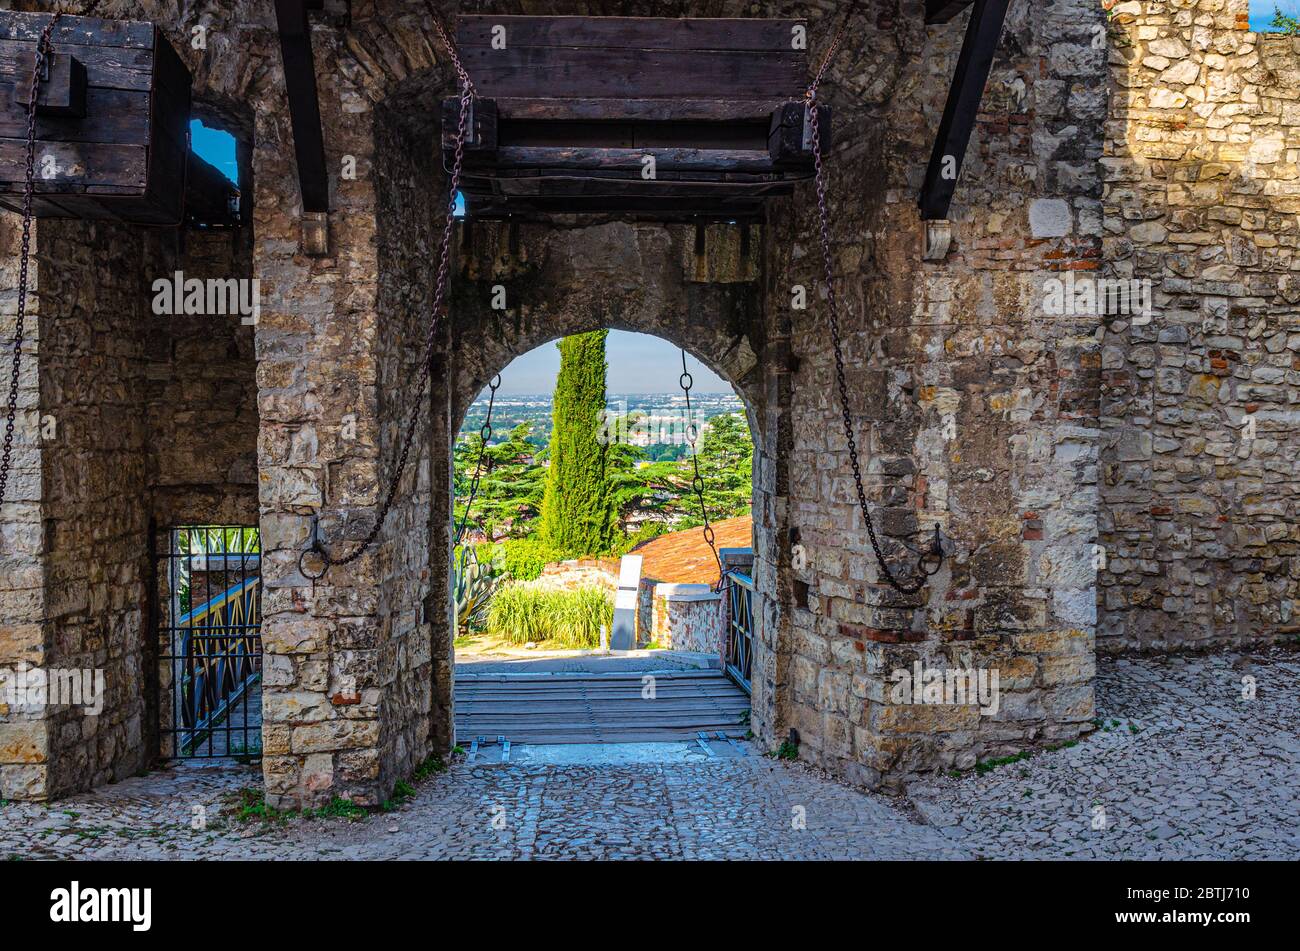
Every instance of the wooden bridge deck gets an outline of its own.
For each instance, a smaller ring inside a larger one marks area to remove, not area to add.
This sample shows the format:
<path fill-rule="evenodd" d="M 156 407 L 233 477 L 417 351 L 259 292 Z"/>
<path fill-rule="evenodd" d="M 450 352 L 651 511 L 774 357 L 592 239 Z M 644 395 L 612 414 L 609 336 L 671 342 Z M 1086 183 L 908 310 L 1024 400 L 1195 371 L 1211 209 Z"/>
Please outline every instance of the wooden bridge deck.
<path fill-rule="evenodd" d="M 502 734 L 512 743 L 552 744 L 674 742 L 694 740 L 699 731 L 743 738 L 748 731 L 749 696 L 717 670 L 673 670 L 648 673 L 634 671 L 521 674 L 457 672 L 455 683 L 455 720 L 458 743 L 465 745 L 480 735 L 492 739 Z M 648 677 L 653 677 L 654 699 L 643 698 Z"/>

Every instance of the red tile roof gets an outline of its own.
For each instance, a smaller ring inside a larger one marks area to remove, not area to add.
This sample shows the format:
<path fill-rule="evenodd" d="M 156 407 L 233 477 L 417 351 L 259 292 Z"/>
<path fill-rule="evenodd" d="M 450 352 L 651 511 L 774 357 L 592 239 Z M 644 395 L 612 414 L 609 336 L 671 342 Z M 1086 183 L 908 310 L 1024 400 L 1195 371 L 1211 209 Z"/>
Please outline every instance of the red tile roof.
<path fill-rule="evenodd" d="M 700 583 L 715 584 L 718 580 L 718 565 L 699 527 L 663 535 L 637 546 L 633 553 L 643 556 L 642 579 L 666 583 Z M 732 547 L 748 548 L 752 545 L 752 516 L 743 516 L 714 523 L 715 543 L 719 548 Z"/>

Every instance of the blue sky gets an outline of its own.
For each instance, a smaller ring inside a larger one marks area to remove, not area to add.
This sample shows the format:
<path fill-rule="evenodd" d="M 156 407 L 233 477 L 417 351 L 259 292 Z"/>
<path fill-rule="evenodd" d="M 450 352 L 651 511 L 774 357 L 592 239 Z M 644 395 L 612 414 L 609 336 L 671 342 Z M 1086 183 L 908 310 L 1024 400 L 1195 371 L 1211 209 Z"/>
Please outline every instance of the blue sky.
<path fill-rule="evenodd" d="M 1285 14 L 1292 16 L 1300 17 L 1300 0 L 1250 0 L 1250 24 L 1252 29 L 1258 31 L 1269 30 L 1275 13 L 1275 9 L 1280 9 Z"/>
<path fill-rule="evenodd" d="M 677 390 L 681 369 L 681 350 L 659 337 L 611 329 L 607 339 L 607 390 L 612 393 L 657 393 Z M 558 374 L 560 359 L 555 342 L 550 342 L 517 358 L 502 373 L 501 394 L 534 394 L 552 392 Z M 732 387 L 688 353 L 687 366 L 694 379 L 693 389 L 702 392 L 732 392 Z"/>
<path fill-rule="evenodd" d="M 207 127 L 196 119 L 191 121 L 191 147 L 193 152 L 220 170 L 233 182 L 238 184 L 238 172 L 234 137 L 227 132 Z"/>

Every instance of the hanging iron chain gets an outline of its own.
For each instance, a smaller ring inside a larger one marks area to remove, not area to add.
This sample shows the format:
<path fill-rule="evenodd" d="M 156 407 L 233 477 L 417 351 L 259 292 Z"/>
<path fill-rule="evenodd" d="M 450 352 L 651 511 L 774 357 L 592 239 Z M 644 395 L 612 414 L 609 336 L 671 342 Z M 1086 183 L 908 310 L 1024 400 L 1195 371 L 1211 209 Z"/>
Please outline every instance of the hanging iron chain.
<path fill-rule="evenodd" d="M 816 93 L 817 87 L 833 54 L 837 50 L 848 23 L 847 16 L 805 96 L 807 113 L 810 122 L 815 171 L 815 185 L 819 216 L 821 246 L 827 295 L 828 322 L 833 346 L 836 382 L 842 414 L 842 421 L 854 479 L 857 499 L 866 527 L 870 543 L 884 579 L 895 590 L 908 595 L 918 593 L 942 566 L 945 556 L 938 524 L 929 549 L 919 555 L 914 578 L 903 582 L 895 577 L 888 564 L 877 536 L 865 491 L 849 402 L 843 355 L 830 235 L 825 169 L 823 163 Z M 850 16 L 856 3 L 849 10 Z"/>
<path fill-rule="evenodd" d="M 679 378 L 679 384 L 685 396 L 685 434 L 690 450 L 694 473 L 691 485 L 698 502 L 703 523 L 703 536 L 715 559 L 719 570 L 718 590 L 721 588 L 725 574 L 715 540 L 715 532 L 709 521 L 704 495 L 704 481 L 700 472 L 696 443 L 698 436 L 698 428 L 693 417 L 690 394 L 694 379 L 687 369 L 686 351 L 682 348 L 682 372 Z"/>
<path fill-rule="evenodd" d="M 35 175 L 34 171 L 38 97 L 45 60 L 49 52 L 50 38 L 54 27 L 62 14 L 56 11 L 44 27 L 37 43 L 31 88 L 27 105 L 26 158 L 20 259 L 17 292 L 17 305 L 10 385 L 6 409 L 6 419 L 2 453 L 0 453 L 0 501 L 2 503 L 12 465 L 12 454 L 17 412 L 17 403 L 20 384 L 21 356 L 25 333 L 26 306 L 27 302 L 33 200 Z"/>
<path fill-rule="evenodd" d="M 425 0 L 425 4 L 433 23 L 434 28 L 444 46 L 448 52 L 454 69 L 459 79 L 462 89 L 466 89 L 473 95 L 477 94 L 469 74 L 465 68 L 459 56 L 457 48 L 442 23 L 430 0 Z"/>
<path fill-rule="evenodd" d="M 378 536 L 393 502 L 406 465 L 432 375 L 437 340 L 448 283 L 451 239 L 467 129 L 467 122 L 474 91 L 467 79 L 462 88 L 453 162 L 449 178 L 449 199 L 446 210 L 435 282 L 435 292 L 420 366 L 419 383 L 405 428 L 400 453 L 374 522 L 368 533 L 348 555 L 337 557 L 330 554 L 315 531 L 309 546 L 300 553 L 298 565 L 301 574 L 313 582 L 324 576 L 330 567 L 346 565 L 358 559 Z M 306 556 L 315 553 L 323 563 L 318 573 L 311 574 L 305 567 Z"/>
<path fill-rule="evenodd" d="M 490 439 L 493 433 L 493 428 L 491 424 L 496 393 L 501 383 L 501 377 L 498 373 L 489 384 L 489 402 L 484 424 L 480 429 L 481 444 L 464 512 L 455 534 L 454 544 L 459 545 L 469 520 L 470 513 L 477 494 Z"/>
<path fill-rule="evenodd" d="M 820 64 L 804 97 L 810 101 L 815 99 L 817 91 L 826 71 L 837 53 L 845 35 L 851 18 L 859 5 L 860 0 L 855 0 L 850 5 Z"/>

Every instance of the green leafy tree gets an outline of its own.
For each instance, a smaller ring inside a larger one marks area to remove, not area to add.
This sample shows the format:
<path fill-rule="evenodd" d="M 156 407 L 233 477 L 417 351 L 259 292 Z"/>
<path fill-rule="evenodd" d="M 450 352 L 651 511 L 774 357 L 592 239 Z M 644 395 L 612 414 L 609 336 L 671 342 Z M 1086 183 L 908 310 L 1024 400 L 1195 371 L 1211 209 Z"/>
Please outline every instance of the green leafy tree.
<path fill-rule="evenodd" d="M 603 554 L 611 550 L 616 539 L 614 509 L 605 468 L 607 439 L 604 435 L 606 369 L 604 344 L 608 331 L 602 330 L 563 338 L 559 343 L 561 365 L 553 397 L 552 414 L 553 422 L 548 466 L 541 508 L 540 539 L 553 550 L 571 556 Z"/>
<path fill-rule="evenodd" d="M 1300 18 L 1286 14 L 1280 8 L 1275 6 L 1275 15 L 1271 25 L 1276 30 L 1291 36 L 1300 36 Z"/>
<path fill-rule="evenodd" d="M 531 440 L 531 425 L 523 422 L 513 428 L 503 441 L 487 448 L 469 525 L 478 527 L 487 539 L 516 538 L 529 534 L 540 510 L 545 473 L 538 450 Z M 457 503 L 455 511 L 457 522 L 464 517 L 464 506 L 468 499 L 482 443 L 479 432 L 471 432 L 458 441 L 454 451 L 454 471 Z"/>

